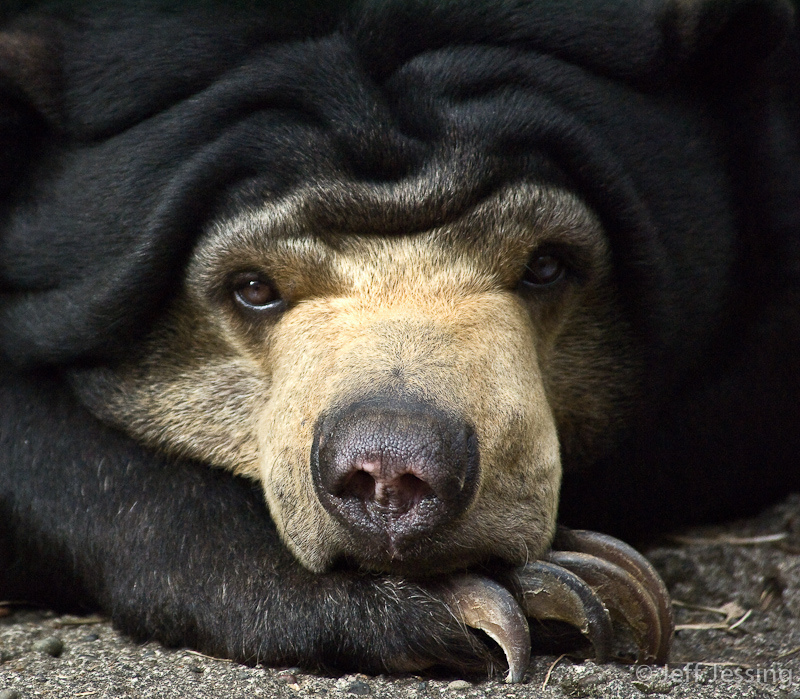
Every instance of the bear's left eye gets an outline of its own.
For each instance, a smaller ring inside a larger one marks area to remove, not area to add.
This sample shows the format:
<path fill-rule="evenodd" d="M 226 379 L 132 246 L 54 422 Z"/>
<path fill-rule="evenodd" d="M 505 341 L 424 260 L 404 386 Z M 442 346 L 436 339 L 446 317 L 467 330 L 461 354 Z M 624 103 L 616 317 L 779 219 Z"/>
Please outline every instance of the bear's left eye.
<path fill-rule="evenodd" d="M 562 258 L 555 254 L 551 253 L 545 253 L 541 254 L 535 254 L 526 264 L 524 273 L 521 282 L 528 287 L 540 287 L 549 286 L 561 280 L 566 275 L 566 266 Z"/>
<path fill-rule="evenodd" d="M 268 280 L 256 274 L 247 274 L 239 277 L 234 281 L 233 290 L 233 296 L 239 305 L 250 310 L 270 310 L 278 307 L 283 302 L 274 285 Z"/>

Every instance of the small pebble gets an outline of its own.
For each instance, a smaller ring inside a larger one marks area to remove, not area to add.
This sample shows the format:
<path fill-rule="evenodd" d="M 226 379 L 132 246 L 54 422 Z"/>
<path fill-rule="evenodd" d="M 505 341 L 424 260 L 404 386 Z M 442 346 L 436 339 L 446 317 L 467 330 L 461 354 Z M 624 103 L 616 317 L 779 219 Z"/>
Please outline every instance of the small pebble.
<path fill-rule="evenodd" d="M 456 680 L 451 682 L 447 686 L 446 690 L 460 691 L 468 689 L 472 687 L 471 683 L 467 681 L 463 680 Z"/>
<path fill-rule="evenodd" d="M 645 695 L 658 694 L 669 694 L 672 690 L 672 685 L 668 682 L 648 682 L 634 681 L 630 684 Z"/>
<path fill-rule="evenodd" d="M 296 675 L 289 671 L 281 671 L 276 677 L 277 681 L 283 682 L 290 688 L 294 690 L 299 690 L 300 686 L 298 678 Z"/>
<path fill-rule="evenodd" d="M 91 633 L 84 636 L 83 636 L 81 640 L 85 642 L 91 642 L 99 640 L 99 635 L 95 633 Z"/>
<path fill-rule="evenodd" d="M 59 657 L 62 653 L 64 649 L 64 644 L 59 638 L 53 637 L 49 637 L 33 643 L 33 649 L 39 652 L 55 657 Z"/>
<path fill-rule="evenodd" d="M 347 689 L 347 693 L 357 695 L 367 695 L 371 694 L 371 687 L 367 683 L 360 680 L 356 680 L 349 685 Z"/>
<path fill-rule="evenodd" d="M 358 679 L 353 675 L 346 675 L 336 679 L 335 684 L 336 689 L 340 691 L 346 691 L 346 689 L 351 683 Z"/>
<path fill-rule="evenodd" d="M 598 690 L 607 684 L 607 678 L 602 674 L 595 671 L 588 671 L 584 666 L 581 671 L 563 678 L 560 683 L 561 690 L 567 695 L 580 697 L 603 696 L 603 692 Z"/>
<path fill-rule="evenodd" d="M 9 689 L 4 690 L 0 690 L 0 699 L 21 699 L 21 694 L 17 690 Z"/>

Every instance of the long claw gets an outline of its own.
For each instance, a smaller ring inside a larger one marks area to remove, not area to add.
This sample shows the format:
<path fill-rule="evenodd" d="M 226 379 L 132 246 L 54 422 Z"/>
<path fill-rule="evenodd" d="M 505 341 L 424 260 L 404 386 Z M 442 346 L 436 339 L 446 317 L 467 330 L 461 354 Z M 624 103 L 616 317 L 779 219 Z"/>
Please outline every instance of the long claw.
<path fill-rule="evenodd" d="M 653 662 L 661 664 L 666 662 L 669 654 L 674 628 L 674 622 L 669 594 L 664 583 L 650 562 L 632 547 L 613 537 L 595 532 L 584 530 L 571 530 L 561 529 L 558 534 L 556 544 L 557 548 L 590 555 L 611 563 L 629 573 L 639 584 L 643 591 L 649 595 L 657 611 L 659 634 L 657 642 L 647 650 L 648 657 L 652 657 Z"/>
<path fill-rule="evenodd" d="M 452 597 L 452 607 L 468 626 L 482 630 L 500 645 L 506 657 L 509 669 L 505 682 L 517 683 L 522 680 L 530 662 L 531 644 L 528 623 L 519 605 L 510 592 L 493 580 L 477 575 L 466 574 L 453 579 L 449 586 Z"/>
<path fill-rule="evenodd" d="M 519 587 L 522 597 L 522 607 L 526 616 L 542 620 L 547 619 L 563 621 L 577 628 L 593 645 L 597 662 L 604 662 L 609 655 L 613 638 L 613 631 L 610 616 L 601 600 L 586 583 L 573 573 L 558 565 L 542 561 L 534 561 L 514 570 L 514 584 Z"/>
<path fill-rule="evenodd" d="M 661 646 L 662 629 L 658 610 L 649 592 L 630 573 L 613 563 L 589 554 L 567 551 L 558 551 L 550 553 L 548 560 L 573 572 L 588 584 L 596 592 L 610 612 L 612 617 L 624 623 L 633 633 L 639 650 L 638 663 L 654 662 Z"/>

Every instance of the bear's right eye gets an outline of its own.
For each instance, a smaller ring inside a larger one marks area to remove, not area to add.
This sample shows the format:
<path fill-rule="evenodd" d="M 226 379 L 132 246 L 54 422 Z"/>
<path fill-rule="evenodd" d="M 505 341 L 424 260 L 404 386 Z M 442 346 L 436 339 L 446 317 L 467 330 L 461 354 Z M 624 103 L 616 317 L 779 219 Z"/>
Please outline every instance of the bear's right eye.
<path fill-rule="evenodd" d="M 257 274 L 246 274 L 235 279 L 233 286 L 233 296 L 238 305 L 247 309 L 261 311 L 275 309 L 282 304 L 282 300 L 274 285 L 268 280 Z"/>

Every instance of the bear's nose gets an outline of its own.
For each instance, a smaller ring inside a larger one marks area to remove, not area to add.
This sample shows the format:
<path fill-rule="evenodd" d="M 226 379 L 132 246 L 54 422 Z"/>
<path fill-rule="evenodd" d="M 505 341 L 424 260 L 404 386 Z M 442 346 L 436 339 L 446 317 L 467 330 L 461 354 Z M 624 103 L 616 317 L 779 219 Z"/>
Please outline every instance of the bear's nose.
<path fill-rule="evenodd" d="M 478 480 L 479 456 L 476 434 L 470 425 L 428 404 L 390 399 L 373 399 L 351 405 L 324 418 L 317 426 L 311 457 L 313 477 L 318 496 L 324 507 L 349 529 L 359 541 L 374 546 L 383 541 L 391 555 L 400 555 L 405 543 L 423 534 L 429 534 L 464 511 L 473 498 Z"/>

